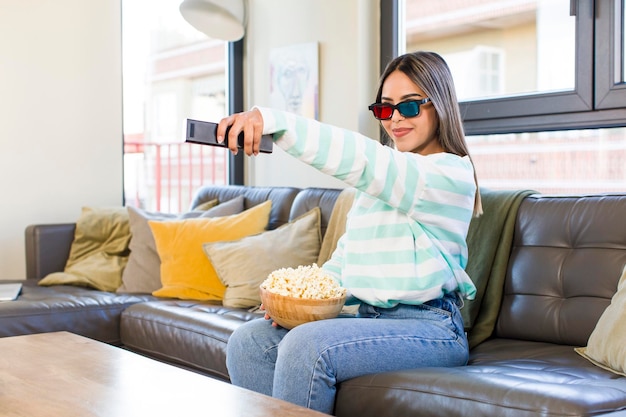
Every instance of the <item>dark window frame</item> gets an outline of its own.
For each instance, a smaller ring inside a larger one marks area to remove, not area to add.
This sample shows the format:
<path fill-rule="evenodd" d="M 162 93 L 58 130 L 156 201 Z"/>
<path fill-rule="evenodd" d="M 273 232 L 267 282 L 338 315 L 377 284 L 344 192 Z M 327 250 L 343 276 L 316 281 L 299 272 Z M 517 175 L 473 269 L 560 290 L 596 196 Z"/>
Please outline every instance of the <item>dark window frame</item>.
<path fill-rule="evenodd" d="M 597 108 L 602 109 L 624 108 L 626 101 L 626 82 L 618 82 L 623 72 L 623 67 L 625 60 L 623 43 L 624 19 L 623 0 L 614 0 L 610 2 L 602 1 L 596 2 L 595 9 L 598 22 L 596 36 L 598 48 L 602 49 L 598 59 L 598 68 L 606 68 L 606 71 L 597 71 L 595 82 Z"/>
<path fill-rule="evenodd" d="M 228 109 L 229 114 L 240 112 L 244 110 L 244 87 L 243 68 L 244 42 L 242 38 L 241 40 L 228 43 L 227 62 L 228 69 L 227 74 L 228 81 L 227 85 Z M 228 174 L 229 184 L 234 185 L 244 185 L 244 152 L 239 152 L 236 156 L 229 152 L 229 170 Z"/>
<path fill-rule="evenodd" d="M 464 102 L 460 103 L 466 134 L 470 135 L 577 129 L 616 127 L 626 126 L 626 83 L 617 81 L 624 61 L 622 39 L 622 33 L 624 29 L 622 0 L 599 1 L 589 0 L 571 0 L 571 13 L 576 16 L 576 70 L 574 90 L 554 93 L 541 93 Z M 399 54 L 400 0 L 381 0 L 381 68 Z"/>

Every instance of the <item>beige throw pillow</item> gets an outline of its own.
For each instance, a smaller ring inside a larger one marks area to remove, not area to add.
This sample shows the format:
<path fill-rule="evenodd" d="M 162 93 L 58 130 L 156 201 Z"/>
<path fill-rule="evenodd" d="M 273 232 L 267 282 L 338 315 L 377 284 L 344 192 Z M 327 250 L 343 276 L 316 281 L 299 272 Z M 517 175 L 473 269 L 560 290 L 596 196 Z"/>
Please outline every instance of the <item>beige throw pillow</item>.
<path fill-rule="evenodd" d="M 203 248 L 214 268 L 220 280 L 226 287 L 223 302 L 224 307 L 249 308 L 260 304 L 259 286 L 273 270 L 285 267 L 296 267 L 300 265 L 309 265 L 316 262 L 319 253 L 321 242 L 320 217 L 320 209 L 316 207 L 298 218 L 276 229 L 264 232 L 253 236 L 245 237 L 237 241 L 204 243 Z"/>
<path fill-rule="evenodd" d="M 620 278 L 617 291 L 613 297 L 610 304 L 602 314 L 591 335 L 588 341 L 587 347 L 576 348 L 576 351 L 596 365 L 620 375 L 626 376 L 626 324 L 626 281 L 626 267 L 625 267 Z"/>
<path fill-rule="evenodd" d="M 161 287 L 161 275 L 160 271 L 161 263 L 157 250 L 155 241 L 151 230 L 148 221 L 168 221 L 192 218 L 217 217 L 227 216 L 244 212 L 244 197 L 240 196 L 213 207 L 206 211 L 201 211 L 196 208 L 192 211 L 178 215 L 154 212 L 149 212 L 133 207 L 127 207 L 129 216 L 131 237 L 129 247 L 131 252 L 125 269 L 122 275 L 122 284 L 116 292 L 120 293 L 146 293 L 150 294 Z M 209 202 L 205 207 L 212 205 L 213 201 Z"/>

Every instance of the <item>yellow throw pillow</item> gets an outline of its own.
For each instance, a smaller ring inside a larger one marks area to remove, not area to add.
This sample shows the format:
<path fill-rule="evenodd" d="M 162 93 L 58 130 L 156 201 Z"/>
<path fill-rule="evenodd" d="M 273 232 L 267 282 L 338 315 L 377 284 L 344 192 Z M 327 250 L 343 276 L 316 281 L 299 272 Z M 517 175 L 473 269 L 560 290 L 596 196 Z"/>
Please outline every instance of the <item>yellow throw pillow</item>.
<path fill-rule="evenodd" d="M 203 244 L 204 251 L 214 267 L 220 280 L 226 287 L 223 303 L 225 307 L 249 308 L 260 304 L 259 286 L 273 270 L 285 267 L 297 267 L 301 265 L 309 265 L 315 262 L 319 254 L 321 242 L 320 220 L 321 214 L 318 206 L 305 214 L 278 228 L 234 241 L 225 242 L 221 241 Z"/>
<path fill-rule="evenodd" d="M 584 357 L 596 365 L 620 375 L 626 376 L 626 326 L 623 324 L 626 323 L 626 267 L 625 267 L 620 278 L 617 291 L 613 297 L 610 304 L 603 313 L 591 334 L 586 347 L 576 348 L 575 350 Z"/>
<path fill-rule="evenodd" d="M 117 293 L 151 293 L 161 288 L 160 261 L 155 242 L 148 222 L 149 220 L 160 221 L 181 220 L 191 218 L 212 218 L 238 214 L 244 211 L 244 197 L 240 196 L 213 207 L 205 211 L 192 211 L 176 215 L 156 212 L 148 212 L 138 208 L 127 206 L 129 218 L 131 237 L 129 245 L 130 253 L 127 264 L 122 275 L 122 285 L 117 289 Z M 211 203 L 218 200 L 211 200 Z"/>
<path fill-rule="evenodd" d="M 129 253 L 128 246 L 130 239 L 129 218 L 125 207 L 105 207 L 101 208 L 83 207 L 79 218 L 76 223 L 76 227 L 69 255 L 63 272 L 57 272 L 49 274 L 38 282 L 40 286 L 62 285 L 73 285 L 90 287 L 103 291 L 114 291 L 120 286 L 122 273 L 128 261 Z"/>
<path fill-rule="evenodd" d="M 202 245 L 207 242 L 236 240 L 251 235 L 263 232 L 268 225 L 272 202 L 268 200 L 239 214 L 214 218 L 199 218 L 165 222 L 149 221 L 161 262 L 161 278 L 162 288 L 152 292 L 154 296 L 198 300 L 223 300 L 225 288 L 218 278 L 216 272 L 204 253 Z"/>

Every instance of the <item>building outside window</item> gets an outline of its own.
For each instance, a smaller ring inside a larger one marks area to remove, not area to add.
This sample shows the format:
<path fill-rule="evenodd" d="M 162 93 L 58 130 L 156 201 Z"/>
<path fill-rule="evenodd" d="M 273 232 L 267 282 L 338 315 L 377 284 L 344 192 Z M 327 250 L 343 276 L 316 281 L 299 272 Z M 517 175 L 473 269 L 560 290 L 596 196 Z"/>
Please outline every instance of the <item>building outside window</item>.
<path fill-rule="evenodd" d="M 178 10 L 179 3 L 168 0 L 122 0 L 122 13 L 124 128 L 124 191 L 126 204 L 151 211 L 178 212 L 187 210 L 194 192 L 203 184 L 227 184 L 229 157 L 224 149 L 184 143 L 187 118 L 215 121 L 227 114 L 226 85 L 226 42 L 207 38 L 184 21 Z"/>
<path fill-rule="evenodd" d="M 478 45 L 468 50 L 449 53 L 445 57 L 451 69 L 457 91 L 457 95 L 463 99 L 476 99 L 504 95 L 505 63 L 505 52 L 501 49 L 482 45 Z M 468 68 L 473 69 L 468 72 Z"/>
<path fill-rule="evenodd" d="M 400 3 L 401 21 L 399 39 L 404 40 L 400 51 L 431 50 L 441 54 L 451 67 L 465 120 L 468 142 L 481 186 L 493 189 L 529 188 L 544 193 L 584 193 L 622 191 L 626 189 L 626 122 L 625 71 L 624 0 L 605 0 L 601 2 L 560 0 L 406 0 Z"/>

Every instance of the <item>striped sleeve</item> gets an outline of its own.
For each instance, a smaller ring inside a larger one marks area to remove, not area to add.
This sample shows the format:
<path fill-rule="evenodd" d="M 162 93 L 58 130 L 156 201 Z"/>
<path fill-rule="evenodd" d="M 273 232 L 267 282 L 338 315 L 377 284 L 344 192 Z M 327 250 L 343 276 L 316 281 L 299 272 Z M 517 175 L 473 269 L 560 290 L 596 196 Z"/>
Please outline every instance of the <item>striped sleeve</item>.
<path fill-rule="evenodd" d="M 323 268 L 334 276 L 357 299 L 380 307 L 391 307 L 399 303 L 418 304 L 440 296 L 446 292 L 459 291 L 462 296 L 471 299 L 477 290 L 464 270 L 467 263 L 467 245 L 465 241 L 471 218 L 476 187 L 473 177 L 473 168 L 469 158 L 446 153 L 423 155 L 395 150 L 357 133 L 281 111 L 259 108 L 264 119 L 264 134 L 274 134 L 274 142 L 289 154 L 327 174 L 335 177 L 359 190 L 347 221 L 346 232 L 339 241 L 337 249 Z"/>
<path fill-rule="evenodd" d="M 445 154 L 435 159 L 416 154 L 396 151 L 358 133 L 322 123 L 285 112 L 269 109 L 259 108 L 264 118 L 264 133 L 274 133 L 276 144 L 293 156 L 327 174 L 331 175 L 360 190 L 419 220 L 424 216 L 446 222 L 451 218 L 457 218 L 463 223 L 472 216 L 472 210 L 467 209 L 469 200 L 473 210 L 473 200 L 476 187 L 473 181 L 473 169 L 468 159 Z M 446 212 L 441 215 L 442 204 Z"/>

